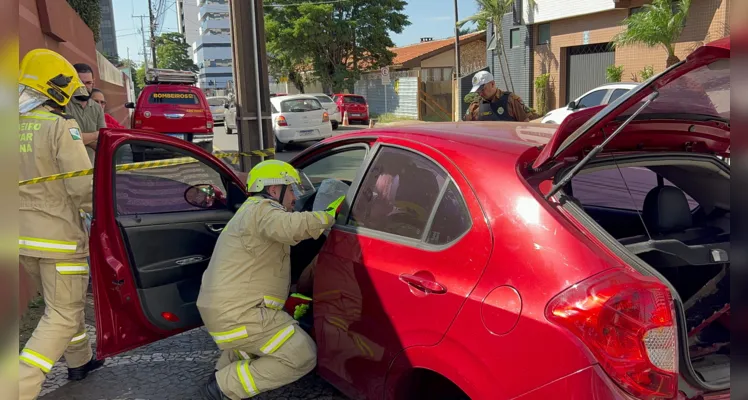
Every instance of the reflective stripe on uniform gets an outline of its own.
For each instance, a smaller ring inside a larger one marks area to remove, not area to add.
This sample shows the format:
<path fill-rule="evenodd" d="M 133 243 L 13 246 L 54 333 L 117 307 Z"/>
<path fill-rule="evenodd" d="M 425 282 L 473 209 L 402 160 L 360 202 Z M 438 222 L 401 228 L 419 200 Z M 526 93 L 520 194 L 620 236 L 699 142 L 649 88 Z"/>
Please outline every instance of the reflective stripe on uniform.
<path fill-rule="evenodd" d="M 246 327 L 240 327 L 229 331 L 221 332 L 209 332 L 212 337 L 216 343 L 225 343 L 230 342 L 248 337 Z"/>
<path fill-rule="evenodd" d="M 317 219 L 323 224 L 327 224 L 329 221 L 328 216 L 330 215 L 325 212 L 315 212 L 314 214 Z"/>
<path fill-rule="evenodd" d="M 70 253 L 75 253 L 77 249 L 77 242 L 61 241 L 44 239 L 27 237 L 19 237 L 19 248 L 25 249 L 51 252 Z"/>
<path fill-rule="evenodd" d="M 271 296 L 263 296 L 264 304 L 267 308 L 275 309 L 276 310 L 281 310 L 285 304 L 285 301 L 279 298 Z"/>
<path fill-rule="evenodd" d="M 77 344 L 82 342 L 86 340 L 87 336 L 87 333 L 85 331 L 81 333 L 76 335 L 71 339 L 70 344 Z"/>
<path fill-rule="evenodd" d="M 55 362 L 44 356 L 39 353 L 29 349 L 24 349 L 20 355 L 20 360 L 30 365 L 38 368 L 42 370 L 45 374 L 50 372 Z"/>
<path fill-rule="evenodd" d="M 56 268 L 57 272 L 63 275 L 87 275 L 89 272 L 89 267 L 87 263 L 56 263 Z"/>
<path fill-rule="evenodd" d="M 52 113 L 46 113 L 36 112 L 32 111 L 20 116 L 21 119 L 34 119 L 47 120 L 54 121 L 58 119 L 59 117 Z"/>
<path fill-rule="evenodd" d="M 259 392 L 249 369 L 249 362 L 245 361 L 237 363 L 237 374 L 242 385 L 246 393 L 251 397 L 252 397 L 260 393 Z"/>
<path fill-rule="evenodd" d="M 265 345 L 261 347 L 261 351 L 266 354 L 271 354 L 276 351 L 296 332 L 293 324 L 277 332 Z"/>
<path fill-rule="evenodd" d="M 374 353 L 368 345 L 362 338 L 362 337 L 357 334 L 352 334 L 353 338 L 362 354 L 365 356 L 367 355 L 372 358 L 374 357 Z"/>
<path fill-rule="evenodd" d="M 297 298 L 308 301 L 312 301 L 313 299 L 304 295 L 303 295 L 299 293 L 295 293 L 291 294 L 291 297 Z"/>
<path fill-rule="evenodd" d="M 235 350 L 236 355 L 241 359 L 246 360 L 250 360 L 251 358 L 249 354 L 241 350 Z"/>

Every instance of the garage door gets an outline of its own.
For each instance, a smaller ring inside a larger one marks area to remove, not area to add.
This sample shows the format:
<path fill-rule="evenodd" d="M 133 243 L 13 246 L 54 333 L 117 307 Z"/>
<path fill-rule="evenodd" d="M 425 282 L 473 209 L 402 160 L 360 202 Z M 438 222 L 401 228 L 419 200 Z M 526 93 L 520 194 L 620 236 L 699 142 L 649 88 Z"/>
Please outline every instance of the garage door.
<path fill-rule="evenodd" d="M 606 71 L 607 67 L 615 63 L 615 52 L 611 50 L 608 43 L 598 44 L 569 47 L 567 53 L 567 80 L 566 103 L 577 98 L 588 91 L 606 83 Z"/>

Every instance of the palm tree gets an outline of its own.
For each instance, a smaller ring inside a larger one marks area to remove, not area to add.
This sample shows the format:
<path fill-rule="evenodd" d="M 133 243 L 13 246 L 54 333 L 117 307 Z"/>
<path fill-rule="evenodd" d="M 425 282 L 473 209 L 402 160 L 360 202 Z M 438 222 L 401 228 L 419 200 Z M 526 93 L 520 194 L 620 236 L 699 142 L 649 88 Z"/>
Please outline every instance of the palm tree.
<path fill-rule="evenodd" d="M 499 49 L 499 61 L 501 64 L 502 58 L 505 61 L 507 68 L 501 66 L 501 70 L 504 81 L 508 83 L 512 91 L 514 90 L 509 69 L 509 65 L 503 50 L 504 46 L 502 32 L 502 20 L 504 15 L 512 11 L 515 1 L 525 1 L 523 0 L 475 0 L 479 7 L 478 13 L 456 23 L 460 27 L 469 22 L 475 22 L 480 26 L 485 26 L 492 22 L 494 26 L 494 32 L 498 35 Z M 530 7 L 535 7 L 535 0 L 527 0 Z"/>
<path fill-rule="evenodd" d="M 675 43 L 679 38 L 684 28 L 691 4 L 691 0 L 653 0 L 652 4 L 646 4 L 642 6 L 642 10 L 631 15 L 623 20 L 623 24 L 627 28 L 612 39 L 613 46 L 642 45 L 649 47 L 663 46 L 667 53 L 666 67 L 670 67 L 681 60 L 675 55 Z"/>

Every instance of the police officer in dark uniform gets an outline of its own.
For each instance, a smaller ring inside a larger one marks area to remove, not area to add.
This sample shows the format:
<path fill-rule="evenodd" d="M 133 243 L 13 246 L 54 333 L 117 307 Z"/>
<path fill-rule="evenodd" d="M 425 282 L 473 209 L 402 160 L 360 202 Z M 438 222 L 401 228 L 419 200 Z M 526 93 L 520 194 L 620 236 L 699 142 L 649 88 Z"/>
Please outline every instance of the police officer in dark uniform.
<path fill-rule="evenodd" d="M 520 97 L 513 93 L 499 90 L 496 86 L 494 78 L 488 71 L 480 71 L 474 75 L 472 82 L 473 86 L 470 93 L 476 93 L 481 97 L 471 104 L 463 118 L 464 121 L 501 121 L 526 122 L 540 117 L 523 103 Z"/>

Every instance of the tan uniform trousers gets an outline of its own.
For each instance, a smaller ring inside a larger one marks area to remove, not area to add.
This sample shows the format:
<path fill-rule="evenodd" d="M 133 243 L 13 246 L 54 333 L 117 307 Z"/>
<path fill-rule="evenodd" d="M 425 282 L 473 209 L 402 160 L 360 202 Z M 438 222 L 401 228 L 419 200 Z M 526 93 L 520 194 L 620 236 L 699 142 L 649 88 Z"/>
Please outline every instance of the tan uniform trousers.
<path fill-rule="evenodd" d="M 47 374 L 55 363 L 63 354 L 69 368 L 76 368 L 84 365 L 92 359 L 92 349 L 86 332 L 84 315 L 86 294 L 89 278 L 89 267 L 86 259 L 70 260 L 56 260 L 31 257 L 20 255 L 20 262 L 41 291 L 46 305 L 45 312 L 20 355 L 19 378 L 19 400 L 32 400 L 37 398 Z"/>
<path fill-rule="evenodd" d="M 295 322 L 268 334 L 255 342 L 247 338 L 223 342 L 213 336 L 222 352 L 216 366 L 216 380 L 223 394 L 233 400 L 250 398 L 260 393 L 281 387 L 296 381 L 312 371 L 316 365 L 316 346 L 312 338 Z M 241 327 L 227 332 L 210 332 L 214 334 L 223 334 L 227 337 L 233 337 L 247 327 Z"/>

